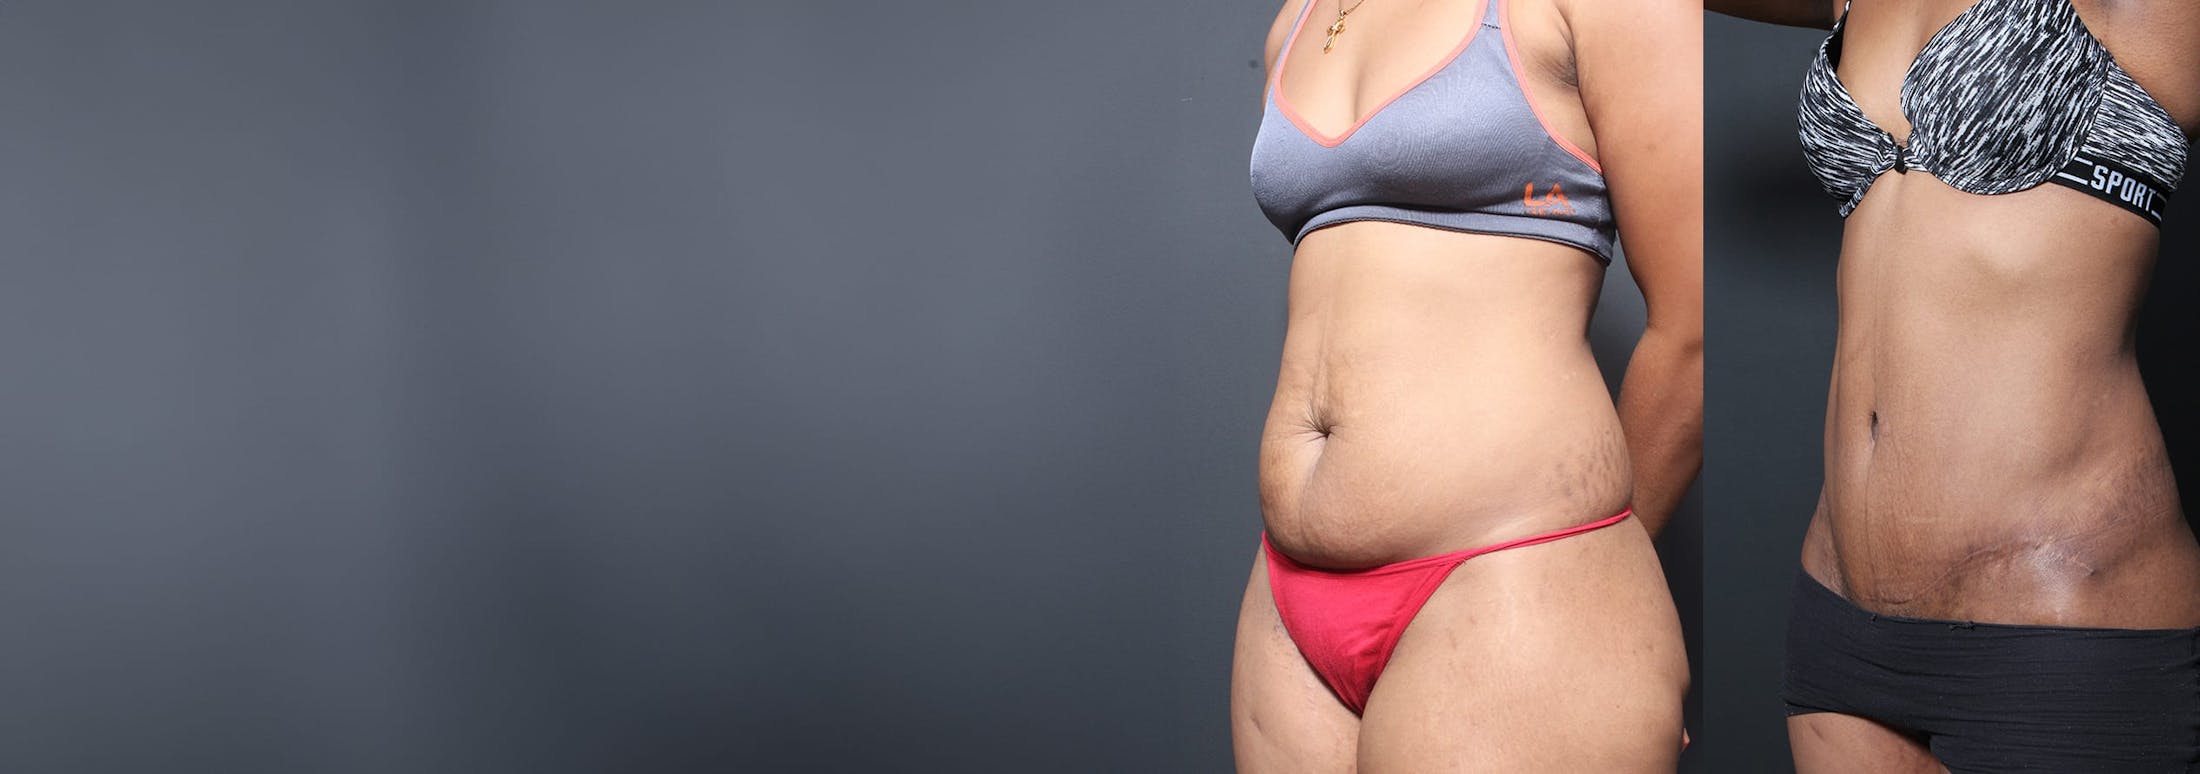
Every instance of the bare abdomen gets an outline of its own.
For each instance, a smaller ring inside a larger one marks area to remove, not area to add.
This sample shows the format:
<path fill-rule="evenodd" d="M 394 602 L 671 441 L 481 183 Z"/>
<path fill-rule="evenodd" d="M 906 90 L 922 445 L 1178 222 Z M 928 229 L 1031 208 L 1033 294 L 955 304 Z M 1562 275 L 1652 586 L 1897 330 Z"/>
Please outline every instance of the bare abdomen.
<path fill-rule="evenodd" d="M 1519 239 L 1447 233 L 1390 224 L 1349 224 L 1309 235 L 1294 262 L 1291 313 L 1279 382 L 1261 443 L 1260 496 L 1266 529 L 1278 547 L 1299 560 L 1334 568 L 1367 566 L 1450 551 L 1592 521 L 1625 508 L 1631 487 L 1624 436 L 1583 332 L 1601 272 L 1589 257 L 1571 248 Z"/>
<path fill-rule="evenodd" d="M 1841 323 L 1827 423 L 1824 503 L 1806 549 L 1806 567 L 1865 607 L 1889 614 L 2002 622 L 2139 627 L 2200 625 L 2200 551 L 2183 519 L 2167 455 L 2130 348 L 2129 328 L 2153 258 L 2151 233 L 2119 234 L 2081 195 L 2074 211 L 2061 190 L 1982 198 L 1954 193 L 1923 179 L 1893 181 L 1905 207 L 1860 207 L 1848 225 L 1840 273 Z"/>

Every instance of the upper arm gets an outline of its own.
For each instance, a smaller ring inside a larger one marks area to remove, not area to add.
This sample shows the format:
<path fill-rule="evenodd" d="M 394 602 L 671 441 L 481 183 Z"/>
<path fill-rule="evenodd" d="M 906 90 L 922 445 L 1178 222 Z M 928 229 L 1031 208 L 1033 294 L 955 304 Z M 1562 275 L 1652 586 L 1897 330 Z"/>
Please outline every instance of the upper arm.
<path fill-rule="evenodd" d="M 1644 294 L 1649 326 L 1701 336 L 1703 202 L 1702 21 L 1698 5 L 1690 0 L 1580 0 L 1568 12 L 1582 104 L 1594 136 L 1629 269 Z"/>
<path fill-rule="evenodd" d="M 1704 0 L 1704 7 L 1708 10 L 1744 19 L 1784 25 L 1830 29 L 1844 7 L 1844 0 Z"/>

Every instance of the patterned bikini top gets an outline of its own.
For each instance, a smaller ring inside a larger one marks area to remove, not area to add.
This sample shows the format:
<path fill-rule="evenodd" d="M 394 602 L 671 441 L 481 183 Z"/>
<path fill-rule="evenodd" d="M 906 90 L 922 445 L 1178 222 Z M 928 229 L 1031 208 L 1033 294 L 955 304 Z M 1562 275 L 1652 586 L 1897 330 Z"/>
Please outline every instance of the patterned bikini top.
<path fill-rule="evenodd" d="M 1959 190 L 1977 194 L 2005 194 L 2052 182 L 2084 192 L 2160 224 L 2163 205 L 2183 176 L 2189 142 L 2176 122 L 2115 60 L 2086 27 L 2069 0 L 1979 0 L 1929 38 L 1901 81 L 1898 105 L 1913 127 L 1906 147 L 1865 116 L 1836 76 L 1847 6 L 1806 75 L 1799 111 L 1800 137 L 1810 166 L 1826 191 L 1842 201 L 1840 216 L 1849 216 L 1879 174 L 1920 170 Z"/>

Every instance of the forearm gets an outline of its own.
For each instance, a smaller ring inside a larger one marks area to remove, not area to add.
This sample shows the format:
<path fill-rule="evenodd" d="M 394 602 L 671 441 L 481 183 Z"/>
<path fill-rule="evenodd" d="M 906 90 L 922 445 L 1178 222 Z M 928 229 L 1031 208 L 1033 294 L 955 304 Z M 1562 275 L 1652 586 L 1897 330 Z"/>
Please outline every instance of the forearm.
<path fill-rule="evenodd" d="M 1703 400 L 1702 341 L 1700 331 L 1672 331 L 1651 327 L 1644 332 L 1634 351 L 1623 378 L 1618 406 L 1634 474 L 1633 509 L 1653 535 L 1660 533 L 1700 469 L 1702 457 Z"/>

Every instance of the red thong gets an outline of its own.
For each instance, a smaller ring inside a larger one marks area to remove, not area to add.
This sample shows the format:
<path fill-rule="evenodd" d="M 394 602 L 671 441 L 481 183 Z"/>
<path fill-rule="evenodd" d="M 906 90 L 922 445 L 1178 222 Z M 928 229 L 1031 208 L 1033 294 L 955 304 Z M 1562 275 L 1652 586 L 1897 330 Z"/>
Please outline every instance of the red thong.
<path fill-rule="evenodd" d="M 1631 508 L 1596 522 L 1495 544 L 1359 570 L 1340 571 L 1309 567 L 1282 555 L 1262 534 L 1272 594 L 1283 624 L 1299 650 L 1327 686 L 1356 714 L 1362 713 L 1372 688 L 1387 664 L 1403 632 L 1436 588 L 1458 565 L 1480 555 L 1557 540 L 1617 524 L 1631 514 Z"/>

